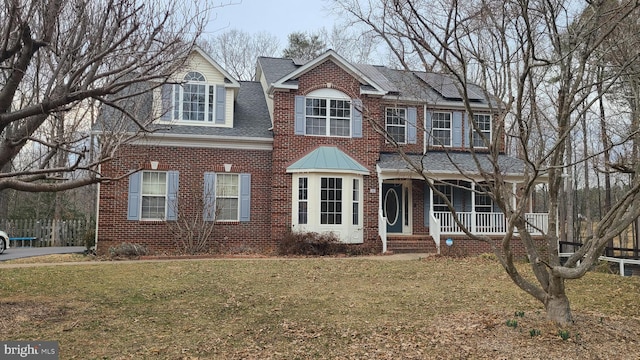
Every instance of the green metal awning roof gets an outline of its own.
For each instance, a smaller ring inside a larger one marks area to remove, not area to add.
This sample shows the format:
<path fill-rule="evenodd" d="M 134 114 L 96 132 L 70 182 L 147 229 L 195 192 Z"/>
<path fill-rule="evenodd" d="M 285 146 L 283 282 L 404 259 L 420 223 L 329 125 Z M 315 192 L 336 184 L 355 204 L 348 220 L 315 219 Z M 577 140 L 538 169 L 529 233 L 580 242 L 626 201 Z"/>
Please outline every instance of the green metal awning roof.
<path fill-rule="evenodd" d="M 363 166 L 351 157 L 336 147 L 330 146 L 321 146 L 306 155 L 291 165 L 287 169 L 287 173 L 312 172 L 325 172 L 346 173 L 368 175 L 369 171 Z"/>

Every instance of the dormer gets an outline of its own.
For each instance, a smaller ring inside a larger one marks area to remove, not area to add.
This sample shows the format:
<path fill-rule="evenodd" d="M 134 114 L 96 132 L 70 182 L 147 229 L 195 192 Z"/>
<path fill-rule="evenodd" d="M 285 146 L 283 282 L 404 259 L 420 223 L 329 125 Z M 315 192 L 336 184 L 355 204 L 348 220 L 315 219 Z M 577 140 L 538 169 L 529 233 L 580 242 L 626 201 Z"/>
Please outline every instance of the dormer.
<path fill-rule="evenodd" d="M 239 92 L 240 84 L 224 69 L 200 48 L 196 47 L 192 52 L 183 68 L 175 73 L 154 95 L 157 112 L 158 123 L 162 124 L 219 127 L 232 128 L 234 116 L 234 102 Z"/>

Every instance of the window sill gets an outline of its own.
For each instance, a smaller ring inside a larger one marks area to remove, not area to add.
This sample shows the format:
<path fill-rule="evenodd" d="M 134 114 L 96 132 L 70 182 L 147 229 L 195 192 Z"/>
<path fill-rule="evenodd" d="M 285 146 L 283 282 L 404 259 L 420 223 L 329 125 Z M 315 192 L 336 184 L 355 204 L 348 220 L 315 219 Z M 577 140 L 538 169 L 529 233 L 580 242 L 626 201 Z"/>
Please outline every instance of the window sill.
<path fill-rule="evenodd" d="M 165 220 L 157 219 L 139 219 L 138 222 L 142 224 L 148 225 L 161 224 L 165 224 L 166 222 Z"/>
<path fill-rule="evenodd" d="M 185 126 L 197 126 L 206 127 L 227 128 L 231 128 L 233 127 L 226 123 L 222 124 L 217 124 L 213 122 L 207 121 L 195 121 L 175 120 L 165 121 L 161 120 L 157 120 L 155 123 L 159 125 Z"/>

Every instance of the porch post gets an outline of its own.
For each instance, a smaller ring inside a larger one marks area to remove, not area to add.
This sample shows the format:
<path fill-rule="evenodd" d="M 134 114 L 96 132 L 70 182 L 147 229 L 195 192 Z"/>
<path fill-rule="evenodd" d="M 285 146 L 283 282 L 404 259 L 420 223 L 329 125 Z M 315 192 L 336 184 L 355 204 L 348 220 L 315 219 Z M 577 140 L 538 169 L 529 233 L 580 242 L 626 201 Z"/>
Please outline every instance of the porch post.
<path fill-rule="evenodd" d="M 512 202 L 512 207 L 515 209 L 517 206 L 517 183 L 513 182 L 512 185 L 512 195 L 513 193 Z"/>
<path fill-rule="evenodd" d="M 476 232 L 476 222 L 477 218 L 476 213 L 475 192 L 475 185 L 476 187 L 475 181 L 471 181 L 471 204 L 472 208 L 471 213 L 471 232 L 475 234 Z"/>
<path fill-rule="evenodd" d="M 429 189 L 429 194 L 430 198 L 429 205 L 430 207 L 429 212 L 430 216 L 435 216 L 434 213 L 434 206 L 433 208 L 434 201 L 433 197 L 434 197 L 433 191 L 430 186 Z M 433 181 L 431 179 L 427 179 L 428 182 L 433 185 Z"/>

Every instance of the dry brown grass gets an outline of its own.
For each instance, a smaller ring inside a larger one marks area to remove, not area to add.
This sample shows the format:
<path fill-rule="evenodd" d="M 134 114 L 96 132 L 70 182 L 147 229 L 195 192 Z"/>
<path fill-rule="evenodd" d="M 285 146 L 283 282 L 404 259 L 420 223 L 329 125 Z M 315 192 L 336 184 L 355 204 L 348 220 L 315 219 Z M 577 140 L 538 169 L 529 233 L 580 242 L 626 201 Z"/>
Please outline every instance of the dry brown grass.
<path fill-rule="evenodd" d="M 463 259 L 429 258 L 421 261 L 384 261 L 357 259 L 297 259 L 173 261 L 140 263 L 92 263 L 88 265 L 2 269 L 0 288 L 0 328 L 3 340 L 59 340 L 62 359 L 113 359 L 146 358 L 179 359 L 325 359 L 522 358 L 636 358 L 640 351 L 640 279 L 595 273 L 567 284 L 577 323 L 568 328 L 570 339 L 561 340 L 556 326 L 546 321 L 540 305 L 513 285 L 495 261 L 481 258 Z M 518 327 L 506 327 L 506 320 L 518 320 Z M 530 330 L 540 330 L 540 335 L 531 337 Z"/>

